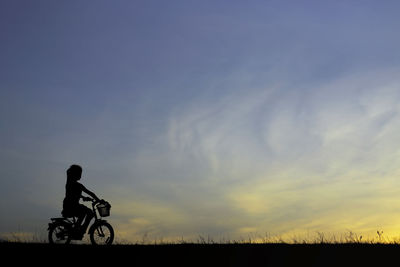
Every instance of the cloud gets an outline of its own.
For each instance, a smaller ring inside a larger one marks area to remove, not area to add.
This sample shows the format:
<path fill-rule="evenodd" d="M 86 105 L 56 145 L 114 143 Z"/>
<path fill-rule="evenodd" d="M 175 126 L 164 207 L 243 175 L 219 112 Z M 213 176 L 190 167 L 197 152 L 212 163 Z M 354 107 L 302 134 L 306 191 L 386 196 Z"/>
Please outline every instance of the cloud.
<path fill-rule="evenodd" d="M 152 200 L 159 201 L 143 210 L 155 210 L 165 206 L 174 219 L 168 220 L 159 215 L 146 223 L 166 226 L 159 234 L 204 232 L 215 233 L 224 233 L 234 238 L 243 234 L 244 229 L 254 229 L 285 234 L 303 231 L 346 231 L 346 229 L 368 231 L 384 225 L 389 229 L 393 229 L 392 223 L 385 223 L 389 218 L 393 223 L 399 220 L 393 213 L 390 201 L 394 194 L 392 187 L 399 183 L 393 178 L 399 173 L 398 150 L 396 137 L 400 124 L 398 115 L 400 99 L 397 82 L 389 73 L 381 72 L 372 76 L 364 75 L 344 77 L 326 84 L 319 84 L 309 89 L 285 88 L 261 88 L 257 90 L 238 90 L 221 98 L 195 102 L 176 109 L 169 118 L 165 132 L 161 132 L 157 139 L 159 144 L 136 158 L 138 168 L 142 167 L 142 176 L 147 177 L 140 185 Z M 151 215 L 143 212 L 143 221 Z M 222 220 L 223 215 L 230 220 Z M 174 224 L 179 226 L 177 232 Z"/>
<path fill-rule="evenodd" d="M 362 73 L 308 86 L 276 81 L 265 85 L 247 88 L 244 83 L 238 85 L 235 79 L 222 85 L 234 88 L 223 94 L 208 93 L 201 98 L 194 98 L 174 107 L 157 126 L 148 131 L 145 144 L 135 145 L 135 152 L 130 152 L 129 133 L 136 132 L 121 122 L 116 124 L 127 130 L 123 140 L 106 135 L 92 140 L 90 144 L 101 144 L 102 138 L 128 146 L 119 154 L 109 154 L 114 158 L 103 165 L 98 157 L 81 156 L 85 170 L 85 184 L 112 203 L 112 222 L 118 232 L 130 241 L 140 240 L 145 236 L 149 239 L 177 240 L 181 238 L 196 240 L 199 235 L 217 238 L 237 239 L 254 232 L 288 236 L 309 231 L 323 231 L 342 232 L 347 230 L 376 232 L 376 227 L 395 234 L 398 221 L 396 194 L 400 147 L 396 144 L 400 121 L 398 117 L 400 98 L 395 71 L 385 71 Z M 32 162 L 33 167 L 18 175 L 29 178 L 28 172 L 34 172 L 38 178 L 25 187 L 31 194 L 27 198 L 37 205 L 55 212 L 62 203 L 65 166 L 58 161 L 51 169 Z M 52 195 L 38 198 L 38 186 L 45 184 L 52 187 Z M 111 119 L 112 111 L 105 111 L 95 125 L 106 125 Z M 50 182 L 42 180 L 49 172 L 56 178 Z M 68 153 L 77 154 L 79 141 Z M 58 200 L 48 202 L 48 197 Z M 50 217 L 50 211 L 44 217 Z"/>

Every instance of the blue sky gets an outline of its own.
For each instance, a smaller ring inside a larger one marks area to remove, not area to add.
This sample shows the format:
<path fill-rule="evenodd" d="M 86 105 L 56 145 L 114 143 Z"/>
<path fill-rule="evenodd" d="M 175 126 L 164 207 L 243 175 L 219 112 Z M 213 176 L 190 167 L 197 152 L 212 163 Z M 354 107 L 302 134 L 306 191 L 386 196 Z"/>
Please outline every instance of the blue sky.
<path fill-rule="evenodd" d="M 382 230 L 394 237 L 400 221 L 398 191 L 399 157 L 398 132 L 400 128 L 399 47 L 398 1 L 355 1 L 181 1 L 1 1 L 0 6 L 0 137 L 2 166 L 0 173 L 1 212 L 0 233 L 21 232 L 43 232 L 49 217 L 59 214 L 64 193 L 65 171 L 72 163 L 80 164 L 84 169 L 82 183 L 113 204 L 111 221 L 122 239 L 133 241 L 146 235 L 152 239 L 195 238 L 199 235 L 236 239 L 253 233 L 289 236 L 319 231 L 335 233 L 349 230 L 367 234 Z"/>

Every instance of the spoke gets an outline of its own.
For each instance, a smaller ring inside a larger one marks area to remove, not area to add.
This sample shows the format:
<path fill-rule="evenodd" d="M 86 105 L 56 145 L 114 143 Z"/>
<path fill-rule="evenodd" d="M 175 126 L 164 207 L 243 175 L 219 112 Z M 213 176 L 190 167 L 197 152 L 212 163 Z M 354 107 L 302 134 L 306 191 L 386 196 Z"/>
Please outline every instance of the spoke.
<path fill-rule="evenodd" d="M 94 240 L 97 244 L 102 245 L 108 244 L 111 238 L 111 233 L 109 228 L 105 226 L 101 225 L 99 225 L 96 229 L 94 233 Z"/>
<path fill-rule="evenodd" d="M 101 226 L 97 228 L 97 230 L 99 234 L 100 237 L 104 237 L 104 232 Z"/>

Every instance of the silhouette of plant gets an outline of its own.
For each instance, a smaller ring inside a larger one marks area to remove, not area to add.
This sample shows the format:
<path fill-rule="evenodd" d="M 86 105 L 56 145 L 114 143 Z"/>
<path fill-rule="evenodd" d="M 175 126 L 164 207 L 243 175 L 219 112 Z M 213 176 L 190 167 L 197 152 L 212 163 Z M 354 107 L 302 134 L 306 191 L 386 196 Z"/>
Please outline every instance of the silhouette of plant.
<path fill-rule="evenodd" d="M 362 235 L 360 236 L 359 236 L 351 231 L 349 231 L 349 234 L 347 238 L 346 237 L 346 242 L 349 243 L 361 243 L 362 239 Z"/>
<path fill-rule="evenodd" d="M 325 243 L 325 237 L 324 233 L 320 232 L 317 232 L 319 238 L 318 243 L 322 244 Z"/>
<path fill-rule="evenodd" d="M 383 242 L 382 241 L 383 235 L 383 231 L 379 231 L 379 229 L 377 232 L 379 243 Z"/>

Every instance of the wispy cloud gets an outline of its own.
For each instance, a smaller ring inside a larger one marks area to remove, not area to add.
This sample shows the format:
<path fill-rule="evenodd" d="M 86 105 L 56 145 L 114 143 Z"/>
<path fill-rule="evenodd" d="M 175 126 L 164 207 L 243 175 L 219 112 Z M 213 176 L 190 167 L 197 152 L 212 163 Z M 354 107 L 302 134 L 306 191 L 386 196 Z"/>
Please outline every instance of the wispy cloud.
<path fill-rule="evenodd" d="M 210 102 L 197 101 L 174 111 L 169 119 L 166 130 L 158 135 L 159 145 L 138 157 L 137 166 L 148 179 L 141 184 L 153 202 L 148 208 L 136 208 L 144 219 L 150 217 L 149 225 L 165 225 L 180 224 L 180 229 L 187 228 L 187 233 L 200 232 L 223 233 L 236 237 L 251 229 L 263 232 L 293 233 L 297 231 L 321 231 L 372 230 L 384 225 L 389 228 L 399 219 L 392 214 L 394 202 L 389 196 L 394 196 L 393 186 L 398 185 L 394 177 L 400 172 L 396 137 L 400 124 L 398 113 L 400 106 L 400 98 L 396 79 L 387 74 L 376 73 L 374 77 L 364 75 L 343 78 L 314 88 L 299 90 L 295 88 L 263 88 L 247 92 L 243 89 Z M 166 221 L 162 212 L 150 216 L 146 211 L 158 208 L 169 209 L 170 219 Z M 157 235 L 168 235 L 172 230 L 158 231 Z"/>

